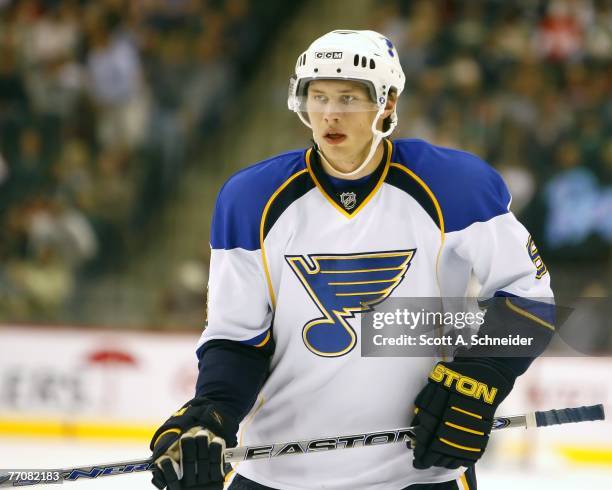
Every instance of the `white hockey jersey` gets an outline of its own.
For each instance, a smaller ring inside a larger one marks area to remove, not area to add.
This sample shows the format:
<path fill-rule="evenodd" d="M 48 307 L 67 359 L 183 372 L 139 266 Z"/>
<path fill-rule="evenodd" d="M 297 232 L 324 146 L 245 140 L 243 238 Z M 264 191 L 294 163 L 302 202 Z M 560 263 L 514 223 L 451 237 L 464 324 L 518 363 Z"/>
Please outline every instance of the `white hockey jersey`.
<path fill-rule="evenodd" d="M 242 422 L 238 445 L 252 445 L 406 427 L 413 417 L 413 402 L 436 360 L 424 358 L 369 358 L 360 356 L 360 302 L 389 297 L 464 297 L 472 271 L 482 285 L 481 297 L 488 298 L 500 292 L 523 297 L 552 297 L 549 276 L 527 231 L 509 210 L 510 196 L 499 174 L 478 158 L 466 152 L 437 147 L 420 140 L 384 140 L 385 152 L 381 165 L 364 185 L 337 189 L 323 171 L 312 149 L 286 153 L 242 170 L 229 179 L 220 192 L 213 217 L 207 326 L 198 346 L 215 339 L 225 339 L 261 347 L 273 339 L 276 345 L 269 375 L 250 414 Z M 236 472 L 263 485 L 285 490 L 327 489 L 400 489 L 414 483 L 442 482 L 458 478 L 462 471 L 437 468 L 416 471 L 412 466 L 412 456 L 403 443 L 382 446 L 240 463 Z M 346 316 L 345 307 L 357 313 Z"/>

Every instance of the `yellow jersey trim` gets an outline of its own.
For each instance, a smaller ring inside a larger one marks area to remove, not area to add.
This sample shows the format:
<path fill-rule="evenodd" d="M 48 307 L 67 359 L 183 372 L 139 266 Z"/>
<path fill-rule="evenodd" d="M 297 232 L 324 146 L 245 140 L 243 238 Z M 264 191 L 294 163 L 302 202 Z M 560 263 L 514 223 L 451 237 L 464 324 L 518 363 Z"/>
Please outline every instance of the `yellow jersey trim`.
<path fill-rule="evenodd" d="M 341 271 L 332 270 L 319 270 L 318 273 L 325 274 L 350 274 L 354 273 L 373 272 L 389 271 L 402 269 L 400 267 L 389 267 L 385 268 L 365 269 L 339 270 Z"/>
<path fill-rule="evenodd" d="M 555 331 L 555 326 L 543 320 L 529 312 L 517 306 L 510 301 L 510 298 L 507 297 L 505 301 L 507 307 L 516 313 L 529 319 L 540 325 L 553 331 Z"/>
<path fill-rule="evenodd" d="M 264 227 L 269 209 L 275 199 L 282 191 L 286 187 L 296 178 L 309 171 L 307 169 L 303 169 L 293 174 L 282 184 L 276 190 L 269 199 L 264 209 L 260 223 L 260 246 L 265 274 L 273 309 L 275 309 L 276 304 L 276 300 L 271 279 L 268 262 L 267 261 L 264 243 Z M 311 150 L 310 148 L 306 154 L 306 160 L 308 161 Z"/>
<path fill-rule="evenodd" d="M 467 479 L 464 472 L 460 477 L 460 480 L 463 486 L 464 486 L 464 490 L 470 490 L 470 488 L 467 482 Z"/>
<path fill-rule="evenodd" d="M 444 219 L 440 204 L 432 190 L 429 187 L 421 178 L 412 171 L 403 165 L 396 163 L 391 163 L 390 165 L 402 171 L 408 175 L 422 187 L 433 202 L 439 222 L 441 242 L 437 253 L 435 266 L 436 276 L 436 280 L 440 294 L 440 296 L 443 296 L 440 285 L 439 272 L 439 264 L 442 251 L 445 241 L 445 226 Z M 444 355 L 442 360 L 448 360 L 453 356 Z"/>
<path fill-rule="evenodd" d="M 389 165 L 400 170 L 407 174 L 421 186 L 425 191 L 428 195 L 432 201 L 436 210 L 438 217 L 440 226 L 440 230 L 442 238 L 444 241 L 445 227 L 444 220 L 442 211 L 439 203 L 437 199 L 434 194 L 426 183 L 417 175 L 412 171 L 403 165 L 396 163 L 392 163 Z"/>
<path fill-rule="evenodd" d="M 353 285 L 362 285 L 380 283 L 388 283 L 394 281 L 385 279 L 383 280 L 359 281 L 349 282 L 329 282 L 328 285 L 332 286 Z"/>
<path fill-rule="evenodd" d="M 266 345 L 267 343 L 270 339 L 271 335 L 271 331 L 269 329 L 264 339 L 259 343 L 255 345 L 255 347 L 260 348 Z"/>
<path fill-rule="evenodd" d="M 385 167 L 376 185 L 368 195 L 354 211 L 350 213 L 336 203 L 336 201 L 330 196 L 327 193 L 316 177 L 311 167 L 310 158 L 312 149 L 309 149 L 306 155 L 306 160 L 307 168 L 314 183 L 321 193 L 334 208 L 347 218 L 350 219 L 354 218 L 367 204 L 376 194 L 384 182 L 386 178 L 390 164 L 392 149 L 392 143 L 388 140 L 385 139 L 383 143 L 387 145 L 387 158 L 384 164 Z"/>
<path fill-rule="evenodd" d="M 438 263 L 443 245 L 445 240 L 445 226 L 443 214 L 439 202 L 434 194 L 427 184 L 416 174 L 406 167 L 397 163 L 391 163 L 390 166 L 399 169 L 408 175 L 420 185 L 425 191 L 433 202 L 439 221 L 440 228 L 441 244 L 438 253 L 436 264 L 436 275 L 438 271 Z"/>

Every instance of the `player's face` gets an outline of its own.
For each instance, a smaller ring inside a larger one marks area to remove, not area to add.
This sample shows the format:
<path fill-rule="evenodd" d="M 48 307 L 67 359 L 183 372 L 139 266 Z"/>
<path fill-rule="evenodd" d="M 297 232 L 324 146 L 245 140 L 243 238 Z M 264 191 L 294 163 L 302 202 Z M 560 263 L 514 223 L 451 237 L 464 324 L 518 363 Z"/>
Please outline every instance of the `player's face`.
<path fill-rule="evenodd" d="M 313 130 L 313 137 L 327 158 L 334 160 L 352 160 L 369 151 L 371 141 L 373 137 L 371 127 L 378 109 L 375 103 L 371 100 L 368 90 L 363 84 L 351 81 L 333 80 L 319 80 L 309 83 L 306 105 L 306 111 Z M 379 126 L 383 123 L 381 118 Z"/>

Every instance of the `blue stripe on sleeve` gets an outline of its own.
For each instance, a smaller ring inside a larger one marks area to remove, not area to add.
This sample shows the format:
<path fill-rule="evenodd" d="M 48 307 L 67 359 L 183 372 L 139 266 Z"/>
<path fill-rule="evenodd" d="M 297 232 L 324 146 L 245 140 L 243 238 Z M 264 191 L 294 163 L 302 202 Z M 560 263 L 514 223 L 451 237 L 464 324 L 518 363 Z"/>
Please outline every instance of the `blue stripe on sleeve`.
<path fill-rule="evenodd" d="M 211 248 L 216 249 L 225 249 L 242 248 L 246 250 L 256 250 L 260 248 L 259 239 L 259 230 L 261 217 L 269 199 L 273 194 L 291 175 L 305 167 L 304 150 L 298 150 L 282 154 L 246 168 L 233 175 L 222 187 L 218 195 L 212 220 L 211 233 Z"/>
<path fill-rule="evenodd" d="M 445 222 L 445 232 L 461 231 L 475 222 L 485 222 L 497 216 L 507 213 L 511 198 L 508 190 L 499 173 L 478 157 L 467 152 L 435 146 L 422 140 L 406 139 L 394 141 L 394 149 L 391 162 L 402 164 L 414 172 L 427 184 L 440 204 Z"/>

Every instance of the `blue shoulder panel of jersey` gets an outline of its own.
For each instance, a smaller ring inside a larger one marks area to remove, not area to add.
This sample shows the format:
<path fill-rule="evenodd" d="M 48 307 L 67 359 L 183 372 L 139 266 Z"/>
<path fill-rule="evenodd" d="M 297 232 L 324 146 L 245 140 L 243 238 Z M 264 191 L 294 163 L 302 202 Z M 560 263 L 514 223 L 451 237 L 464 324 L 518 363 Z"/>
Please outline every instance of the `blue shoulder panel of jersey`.
<path fill-rule="evenodd" d="M 403 165 L 421 178 L 434 194 L 441 208 L 445 224 L 445 231 L 449 232 L 462 230 L 476 222 L 484 222 L 508 212 L 511 196 L 500 174 L 488 164 L 476 156 L 467 152 L 435 146 L 425 141 L 416 139 L 393 140 L 393 152 L 391 161 Z"/>
<path fill-rule="evenodd" d="M 211 233 L 211 248 L 216 249 L 225 249 L 242 248 L 248 250 L 256 250 L 260 248 L 259 239 L 260 221 L 265 207 L 269 199 L 280 186 L 295 173 L 306 168 L 304 155 L 306 150 L 296 150 L 279 155 L 250 166 L 239 171 L 227 180 L 221 189 L 218 195 L 212 220 Z"/>

